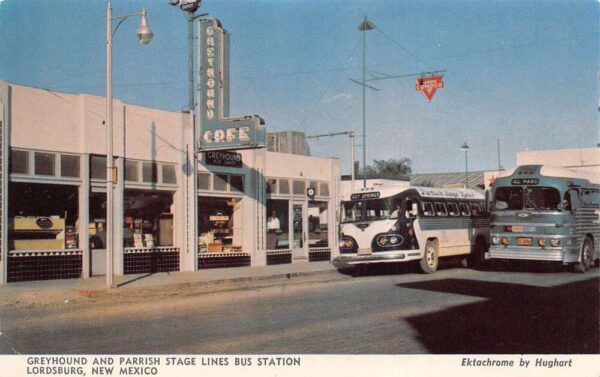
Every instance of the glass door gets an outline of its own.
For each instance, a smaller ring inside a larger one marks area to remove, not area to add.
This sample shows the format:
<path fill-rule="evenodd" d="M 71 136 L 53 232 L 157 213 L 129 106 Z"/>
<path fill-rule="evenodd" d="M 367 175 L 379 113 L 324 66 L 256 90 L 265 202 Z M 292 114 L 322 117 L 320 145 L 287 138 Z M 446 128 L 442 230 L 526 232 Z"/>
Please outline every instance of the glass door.
<path fill-rule="evenodd" d="M 301 259 L 307 259 L 306 235 L 305 228 L 306 230 L 305 221 L 305 202 L 294 202 L 292 206 L 292 214 L 291 212 L 292 220 L 292 230 L 293 234 L 292 251 L 292 255 L 294 260 Z"/>

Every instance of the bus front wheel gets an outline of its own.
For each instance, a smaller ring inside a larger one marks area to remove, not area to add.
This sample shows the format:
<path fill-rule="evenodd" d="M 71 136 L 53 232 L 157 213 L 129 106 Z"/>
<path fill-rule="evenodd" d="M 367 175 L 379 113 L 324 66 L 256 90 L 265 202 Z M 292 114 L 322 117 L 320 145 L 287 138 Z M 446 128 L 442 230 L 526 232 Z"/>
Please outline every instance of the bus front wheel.
<path fill-rule="evenodd" d="M 585 273 L 592 265 L 594 253 L 594 246 L 592 241 L 590 238 L 586 238 L 583 242 L 580 253 L 580 259 L 574 266 L 575 272 Z"/>
<path fill-rule="evenodd" d="M 422 271 L 427 274 L 434 273 L 437 269 L 439 261 L 436 245 L 433 241 L 427 241 L 425 248 L 425 253 L 424 257 L 420 260 L 420 266 Z"/>

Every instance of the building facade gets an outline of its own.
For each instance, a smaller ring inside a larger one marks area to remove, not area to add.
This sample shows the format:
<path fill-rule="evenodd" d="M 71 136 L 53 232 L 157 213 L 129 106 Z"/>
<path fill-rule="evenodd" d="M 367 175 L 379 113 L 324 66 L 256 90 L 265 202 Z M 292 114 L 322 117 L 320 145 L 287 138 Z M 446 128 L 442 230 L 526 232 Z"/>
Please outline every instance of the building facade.
<path fill-rule="evenodd" d="M 192 271 L 210 268 L 296 263 L 330 259 L 337 249 L 336 212 L 339 199 L 340 160 L 273 152 L 264 149 L 249 149 L 232 152 L 207 152 L 196 155 L 190 114 L 143 107 L 113 100 L 114 135 L 113 140 L 116 171 L 113 272 L 117 275 L 167 271 Z M 83 94 L 68 94 L 0 82 L 1 176 L 1 282 L 88 277 L 106 273 L 106 151 L 105 98 Z"/>

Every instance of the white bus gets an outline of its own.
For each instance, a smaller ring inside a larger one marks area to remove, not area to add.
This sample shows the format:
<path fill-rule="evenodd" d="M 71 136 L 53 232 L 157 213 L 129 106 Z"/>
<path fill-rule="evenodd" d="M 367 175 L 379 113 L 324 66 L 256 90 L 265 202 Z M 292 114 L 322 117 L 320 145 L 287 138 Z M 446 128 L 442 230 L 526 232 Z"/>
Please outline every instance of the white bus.
<path fill-rule="evenodd" d="M 418 261 L 423 272 L 432 273 L 437 270 L 439 258 L 448 257 L 461 257 L 473 264 L 481 263 L 489 244 L 489 220 L 484 195 L 474 190 L 462 189 L 445 189 L 425 187 L 415 187 L 405 188 L 381 186 L 373 188 L 366 188 L 350 194 L 341 204 L 340 255 L 331 262 L 337 267 L 343 268 L 372 263 L 388 263 Z"/>
<path fill-rule="evenodd" d="M 492 186 L 492 243 L 489 256 L 494 259 L 515 259 L 535 261 L 554 261 L 572 265 L 577 272 L 585 272 L 599 256 L 597 250 L 600 238 L 600 175 L 596 173 L 576 171 L 557 167 L 538 165 L 525 165 L 505 173 L 496 179 Z"/>

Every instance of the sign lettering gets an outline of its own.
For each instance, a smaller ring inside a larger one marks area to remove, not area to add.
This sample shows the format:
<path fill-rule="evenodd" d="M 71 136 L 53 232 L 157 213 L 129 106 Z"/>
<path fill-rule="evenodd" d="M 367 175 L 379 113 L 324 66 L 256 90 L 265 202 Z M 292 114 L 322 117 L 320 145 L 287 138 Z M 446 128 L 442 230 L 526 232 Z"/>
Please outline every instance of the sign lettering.
<path fill-rule="evenodd" d="M 539 183 L 539 179 L 537 178 L 520 178 L 516 179 L 513 179 L 511 182 L 512 185 L 538 185 Z"/>
<path fill-rule="evenodd" d="M 200 19 L 199 54 L 199 93 L 197 127 L 200 129 L 198 143 L 200 151 L 230 150 L 248 148 L 261 148 L 266 146 L 266 129 L 263 119 L 256 115 L 233 117 L 229 117 L 229 34 L 222 27 L 218 20 L 208 17 Z"/>
<path fill-rule="evenodd" d="M 233 152 L 215 151 L 205 152 L 205 163 L 209 165 L 228 167 L 242 168 L 242 158 L 241 154 Z"/>
<path fill-rule="evenodd" d="M 437 75 L 438 76 L 423 77 L 416 79 L 417 83 L 414 89 L 418 91 L 423 91 L 428 101 L 430 102 L 436 90 L 444 87 L 444 84 L 442 80 L 443 76 Z"/>
<path fill-rule="evenodd" d="M 376 199 L 380 197 L 380 192 L 365 192 L 367 193 L 362 193 L 352 194 L 351 196 L 351 200 L 359 200 L 372 199 Z"/>

